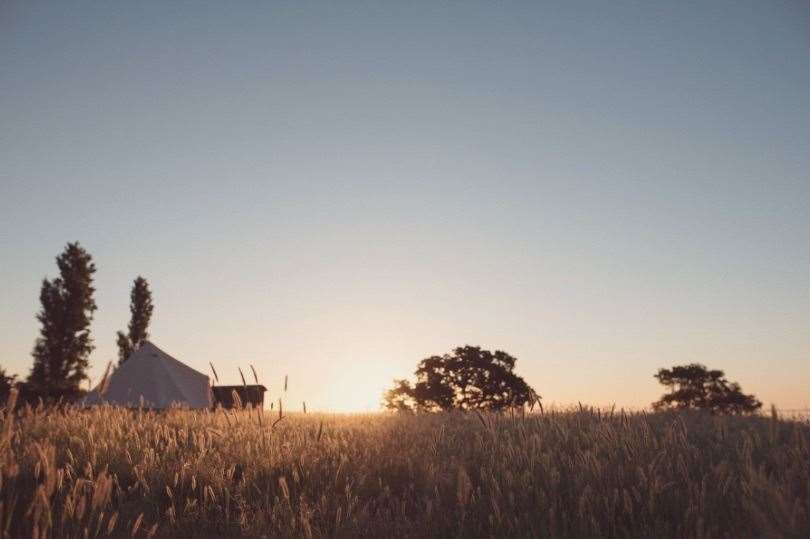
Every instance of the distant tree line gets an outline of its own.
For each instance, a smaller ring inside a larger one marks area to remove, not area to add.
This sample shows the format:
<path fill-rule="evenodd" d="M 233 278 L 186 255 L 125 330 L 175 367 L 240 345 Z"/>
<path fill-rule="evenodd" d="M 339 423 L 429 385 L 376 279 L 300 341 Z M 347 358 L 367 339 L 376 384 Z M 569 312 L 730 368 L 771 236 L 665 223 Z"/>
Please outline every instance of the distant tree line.
<path fill-rule="evenodd" d="M 67 244 L 63 252 L 55 258 L 60 275 L 54 279 L 43 278 L 40 293 L 40 310 L 36 316 L 40 324 L 40 331 L 32 350 L 33 365 L 25 382 L 16 382 L 16 376 L 10 376 L 0 367 L 0 397 L 5 398 L 12 386 L 18 387 L 24 400 L 41 400 L 46 403 L 69 402 L 82 396 L 85 392 L 81 385 L 88 380 L 89 357 L 95 346 L 89 329 L 97 306 L 94 299 L 93 275 L 97 272 L 92 256 L 77 242 Z M 147 330 L 153 309 L 151 294 L 146 279 L 140 276 L 135 279 L 131 295 L 131 317 L 128 334 L 118 331 L 119 363 L 125 361 L 128 356 L 148 335 Z"/>
<path fill-rule="evenodd" d="M 502 351 L 491 352 L 474 346 L 464 346 L 442 356 L 432 356 L 422 360 L 415 371 L 416 381 L 413 385 L 409 380 L 395 380 L 393 387 L 383 394 L 383 405 L 389 410 L 404 412 L 429 412 L 453 410 L 502 410 L 515 407 L 532 406 L 542 398 L 521 377 L 513 372 L 517 359 Z M 669 391 L 651 405 L 656 410 L 683 409 L 706 410 L 720 414 L 747 414 L 756 412 L 763 404 L 753 396 L 743 393 L 739 384 L 728 381 L 721 370 L 710 370 L 700 364 L 694 363 L 669 369 L 660 369 L 655 377 Z"/>
<path fill-rule="evenodd" d="M 98 305 L 94 301 L 93 275 L 97 272 L 92 256 L 77 242 L 67 244 L 63 252 L 56 257 L 59 277 L 43 280 L 40 292 L 41 309 L 36 317 L 40 324 L 40 332 L 32 351 L 33 365 L 26 381 L 22 384 L 0 366 L 0 398 L 5 398 L 13 385 L 19 387 L 25 400 L 40 399 L 49 403 L 74 400 L 85 393 L 81 386 L 86 379 L 90 353 L 95 349 L 89 328 Z M 498 410 L 535 405 L 542 397 L 514 371 L 517 359 L 503 351 L 491 352 L 476 346 L 463 346 L 441 356 L 431 356 L 422 360 L 415 371 L 416 381 L 395 380 L 394 387 L 384 393 L 383 402 L 388 410 L 415 412 L 432 412 L 454 410 Z M 655 410 L 678 409 L 699 409 L 726 414 L 743 414 L 756 412 L 763 404 L 753 396 L 743 393 L 739 385 L 726 379 L 723 371 L 709 369 L 703 365 L 695 363 L 659 370 L 655 377 L 668 391 L 652 405 Z M 122 365 L 148 336 L 148 329 L 154 309 L 151 291 L 145 278 L 139 276 L 134 280 L 130 296 L 130 321 L 126 332 L 117 331 L 118 365 Z"/>

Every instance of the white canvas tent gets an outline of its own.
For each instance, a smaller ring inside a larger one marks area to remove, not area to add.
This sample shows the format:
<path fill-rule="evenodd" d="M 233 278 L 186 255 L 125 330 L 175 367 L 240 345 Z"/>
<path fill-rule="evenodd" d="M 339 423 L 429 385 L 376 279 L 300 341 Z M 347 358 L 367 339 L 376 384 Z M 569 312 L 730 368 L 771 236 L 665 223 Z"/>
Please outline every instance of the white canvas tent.
<path fill-rule="evenodd" d="M 167 408 L 174 405 L 191 408 L 207 408 L 211 406 L 211 390 L 208 376 L 195 370 L 172 357 L 150 342 L 146 341 L 128 357 L 129 358 L 84 399 L 84 404 L 89 405 L 105 403 L 130 407 Z"/>

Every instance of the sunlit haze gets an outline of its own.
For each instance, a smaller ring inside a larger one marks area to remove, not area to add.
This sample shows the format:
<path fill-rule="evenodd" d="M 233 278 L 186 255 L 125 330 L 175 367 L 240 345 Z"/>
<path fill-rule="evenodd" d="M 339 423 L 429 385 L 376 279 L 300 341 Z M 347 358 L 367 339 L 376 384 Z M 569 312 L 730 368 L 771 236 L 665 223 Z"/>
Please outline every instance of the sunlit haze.
<path fill-rule="evenodd" d="M 722 370 L 765 403 L 788 409 L 810 407 L 810 8 L 805 2 L 726 1 L 710 2 L 406 2 L 128 3 L 0 3 L 0 366 L 23 377 L 30 371 L 41 280 L 58 274 L 54 259 L 68 241 L 80 241 L 97 265 L 91 377 L 96 381 L 116 354 L 115 331 L 127 328 L 131 280 L 143 274 L 155 295 L 150 340 L 180 360 L 208 375 L 213 362 L 223 383 L 240 383 L 238 366 L 249 376 L 251 363 L 276 400 L 288 375 L 285 409 L 378 411 L 382 392 L 396 378 L 411 377 L 419 359 L 469 343 L 517 356 L 517 370 L 549 403 L 646 407 L 662 393 L 653 376 L 659 367 L 697 361 Z"/>

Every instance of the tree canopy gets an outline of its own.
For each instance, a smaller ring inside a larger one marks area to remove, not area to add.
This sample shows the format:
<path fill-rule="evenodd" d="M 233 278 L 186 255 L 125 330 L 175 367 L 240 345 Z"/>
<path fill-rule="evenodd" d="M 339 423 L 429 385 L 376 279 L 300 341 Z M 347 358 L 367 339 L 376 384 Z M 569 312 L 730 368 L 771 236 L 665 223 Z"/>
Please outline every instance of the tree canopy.
<path fill-rule="evenodd" d="M 60 274 L 57 278 L 43 280 L 40 294 L 41 310 L 37 315 L 41 328 L 33 350 L 34 364 L 28 378 L 28 385 L 33 392 L 47 400 L 63 397 L 73 398 L 81 394 L 80 383 L 87 378 L 85 372 L 88 366 L 88 357 L 94 348 L 89 328 L 96 306 L 93 296 L 93 275 L 96 270 L 91 255 L 76 242 L 67 244 L 64 250 L 56 259 Z"/>
<path fill-rule="evenodd" d="M 676 366 L 670 369 L 660 369 L 654 377 L 670 391 L 652 404 L 656 410 L 667 409 L 704 409 L 719 413 L 727 413 L 734 414 L 751 413 L 761 408 L 762 403 L 752 395 L 747 395 L 742 392 L 740 385 L 735 382 L 728 382 L 722 370 L 710 370 L 702 364 L 693 363 L 688 365 Z"/>
<path fill-rule="evenodd" d="M 148 338 L 148 327 L 154 308 L 150 289 L 147 280 L 139 275 L 134 281 L 130 296 L 130 308 L 131 318 L 128 327 L 128 333 L 117 331 L 117 343 L 119 350 L 119 365 L 125 362 L 130 355 L 142 342 Z"/>
<path fill-rule="evenodd" d="M 432 356 L 422 360 L 415 372 L 417 381 L 412 385 L 408 380 L 395 380 L 395 386 L 385 393 L 383 398 L 386 409 L 404 411 L 435 411 L 457 409 L 484 409 L 499 410 L 514 406 L 531 405 L 541 398 L 521 377 L 514 373 L 516 359 L 503 351 L 492 352 L 473 346 L 457 347 L 453 352 L 442 356 Z"/>

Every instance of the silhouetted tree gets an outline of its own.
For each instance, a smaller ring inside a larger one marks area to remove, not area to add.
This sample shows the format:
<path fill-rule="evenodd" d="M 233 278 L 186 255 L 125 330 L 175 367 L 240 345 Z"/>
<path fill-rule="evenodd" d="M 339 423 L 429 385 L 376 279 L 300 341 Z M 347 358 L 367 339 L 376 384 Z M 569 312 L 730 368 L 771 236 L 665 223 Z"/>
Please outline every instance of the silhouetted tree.
<path fill-rule="evenodd" d="M 117 343 L 119 350 L 119 365 L 126 361 L 129 356 L 149 335 L 147 330 L 153 310 L 152 298 L 148 283 L 145 278 L 138 276 L 134 281 L 130 296 L 131 300 L 130 306 L 131 318 L 128 327 L 128 335 L 121 331 L 117 331 Z"/>
<path fill-rule="evenodd" d="M 763 404 L 752 395 L 747 395 L 743 393 L 739 384 L 731 382 L 725 379 L 724 372 L 719 370 L 709 370 L 703 365 L 694 363 L 688 365 L 676 366 L 671 369 L 660 369 L 654 377 L 670 391 L 652 405 L 656 409 L 704 409 L 719 413 L 741 414 L 756 412 Z"/>
<path fill-rule="evenodd" d="M 11 388 L 15 385 L 16 381 L 16 375 L 7 375 L 7 374 L 4 368 L 0 367 L 0 408 L 4 405 L 9 395 Z"/>
<path fill-rule="evenodd" d="M 533 403 L 541 397 L 519 376 L 513 372 L 516 359 L 503 351 L 490 352 L 479 347 L 465 346 L 456 348 L 451 354 L 429 357 L 421 361 L 415 373 L 418 381 L 412 386 L 407 380 L 396 380 L 394 387 L 386 392 L 383 397 L 385 407 L 392 410 L 405 411 L 432 411 L 458 409 L 489 409 L 496 410 Z"/>
<path fill-rule="evenodd" d="M 88 366 L 88 357 L 94 348 L 89 328 L 96 305 L 93 298 L 93 274 L 96 270 L 90 254 L 76 242 L 67 244 L 64 251 L 56 259 L 60 274 L 57 278 L 43 280 L 40 294 L 41 308 L 37 318 L 41 324 L 40 335 L 37 339 L 33 350 L 34 364 L 27 380 L 30 391 L 46 400 L 52 400 L 60 397 L 73 398 L 81 395 L 80 383 L 87 378 L 85 372 Z"/>
<path fill-rule="evenodd" d="M 388 390 L 384 393 L 383 400 L 387 409 L 402 412 L 408 412 L 414 410 L 416 403 L 413 397 L 413 388 L 408 380 L 394 380 L 394 387 Z"/>

